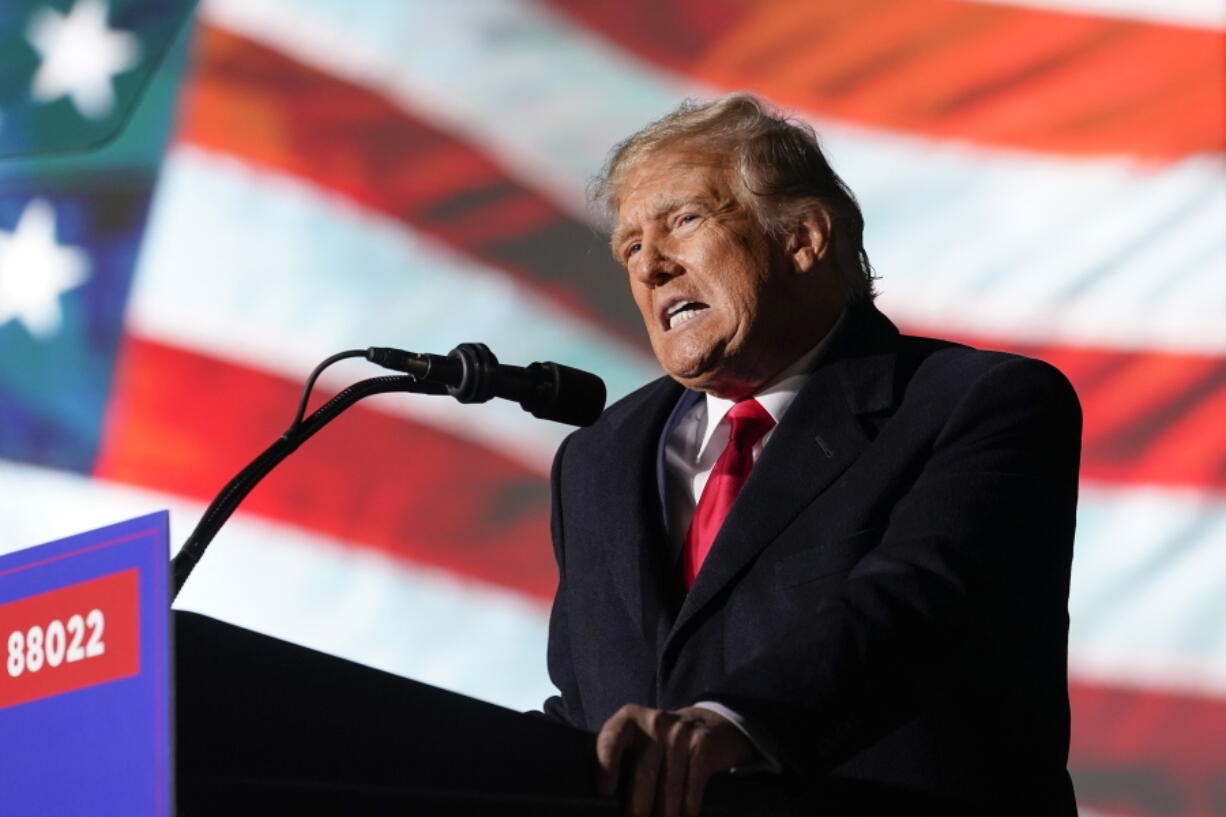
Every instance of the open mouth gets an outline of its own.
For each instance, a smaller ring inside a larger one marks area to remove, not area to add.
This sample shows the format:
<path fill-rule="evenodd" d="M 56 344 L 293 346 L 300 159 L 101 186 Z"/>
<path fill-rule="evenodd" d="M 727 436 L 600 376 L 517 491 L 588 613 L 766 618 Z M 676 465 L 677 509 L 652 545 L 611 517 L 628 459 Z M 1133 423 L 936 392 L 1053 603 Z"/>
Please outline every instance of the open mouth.
<path fill-rule="evenodd" d="M 671 330 L 694 318 L 701 312 L 709 308 L 707 304 L 690 300 L 680 300 L 666 308 L 663 316 L 666 330 Z"/>

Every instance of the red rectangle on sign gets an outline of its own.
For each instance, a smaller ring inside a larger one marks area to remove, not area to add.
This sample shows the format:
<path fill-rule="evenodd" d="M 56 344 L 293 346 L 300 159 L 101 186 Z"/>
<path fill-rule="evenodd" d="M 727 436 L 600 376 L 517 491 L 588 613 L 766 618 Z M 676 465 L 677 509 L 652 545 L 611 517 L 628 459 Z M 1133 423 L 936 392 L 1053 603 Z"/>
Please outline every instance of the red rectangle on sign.
<path fill-rule="evenodd" d="M 0 709 L 134 675 L 139 672 L 139 570 L 133 568 L 0 605 Z"/>

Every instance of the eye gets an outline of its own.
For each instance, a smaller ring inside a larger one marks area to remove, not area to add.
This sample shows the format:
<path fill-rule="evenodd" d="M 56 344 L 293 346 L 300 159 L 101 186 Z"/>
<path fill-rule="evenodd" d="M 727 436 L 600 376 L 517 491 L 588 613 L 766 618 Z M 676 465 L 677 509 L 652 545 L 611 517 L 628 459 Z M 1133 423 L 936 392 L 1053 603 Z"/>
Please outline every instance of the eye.
<path fill-rule="evenodd" d="M 633 242 L 626 247 L 625 253 L 626 257 L 630 257 L 638 253 L 641 248 L 641 242 Z"/>
<path fill-rule="evenodd" d="M 678 217 L 677 221 L 677 225 L 680 226 L 688 224 L 699 219 L 698 214 L 688 213 Z"/>

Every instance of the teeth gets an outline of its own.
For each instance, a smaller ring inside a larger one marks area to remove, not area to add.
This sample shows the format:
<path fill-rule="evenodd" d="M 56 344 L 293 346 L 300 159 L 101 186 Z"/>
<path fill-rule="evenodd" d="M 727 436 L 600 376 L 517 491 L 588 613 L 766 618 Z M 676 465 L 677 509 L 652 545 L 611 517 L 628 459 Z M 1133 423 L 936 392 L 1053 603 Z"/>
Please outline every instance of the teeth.
<path fill-rule="evenodd" d="M 687 306 L 696 302 L 688 300 L 682 300 L 672 305 L 667 311 L 667 317 L 671 318 Z"/>
<path fill-rule="evenodd" d="M 669 319 L 669 328 L 670 330 L 683 323 L 696 317 L 702 310 L 689 310 L 672 314 Z"/>

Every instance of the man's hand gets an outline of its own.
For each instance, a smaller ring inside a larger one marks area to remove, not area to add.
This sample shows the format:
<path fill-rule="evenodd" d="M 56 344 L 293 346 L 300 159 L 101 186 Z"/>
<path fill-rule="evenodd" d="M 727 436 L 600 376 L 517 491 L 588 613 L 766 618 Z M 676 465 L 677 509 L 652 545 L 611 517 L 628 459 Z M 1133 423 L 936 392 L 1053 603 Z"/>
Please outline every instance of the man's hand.
<path fill-rule="evenodd" d="M 713 774 L 762 760 L 760 753 L 735 725 L 714 711 L 693 707 L 667 712 L 627 703 L 610 718 L 599 732 L 596 743 L 599 790 L 607 796 L 615 792 L 625 767 L 626 790 L 623 794 L 628 814 L 634 817 L 698 817 L 705 785 Z"/>

